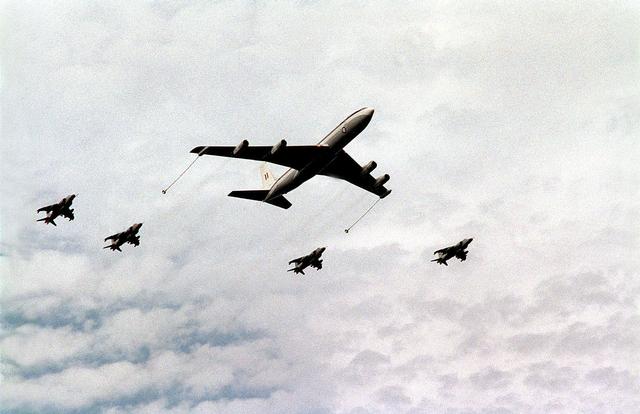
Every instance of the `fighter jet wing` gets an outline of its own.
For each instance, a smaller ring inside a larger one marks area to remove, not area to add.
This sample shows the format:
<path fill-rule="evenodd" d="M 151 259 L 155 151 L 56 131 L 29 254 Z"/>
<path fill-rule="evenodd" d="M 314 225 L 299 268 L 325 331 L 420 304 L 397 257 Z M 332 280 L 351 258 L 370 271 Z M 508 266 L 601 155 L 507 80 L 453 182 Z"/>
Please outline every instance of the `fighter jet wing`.
<path fill-rule="evenodd" d="M 105 238 L 104 241 L 111 240 L 116 240 L 120 238 L 123 234 L 122 231 L 121 233 L 117 233 L 112 235 Z"/>
<path fill-rule="evenodd" d="M 58 205 L 58 203 L 54 204 L 40 208 L 36 211 L 39 212 L 43 211 L 48 212 L 54 210 Z"/>
<path fill-rule="evenodd" d="M 231 146 L 200 146 L 194 148 L 189 152 L 204 155 L 212 155 L 226 157 L 264 161 L 296 169 L 301 169 L 312 161 L 331 151 L 327 147 L 313 145 L 309 146 L 285 146 L 280 148 L 272 155 L 273 146 L 251 146 L 247 145 L 234 153 L 237 147 Z"/>
<path fill-rule="evenodd" d="M 289 262 L 288 264 L 292 264 L 293 263 L 297 264 L 301 262 L 306 256 L 302 256 L 302 257 L 297 258 L 290 261 Z"/>
<path fill-rule="evenodd" d="M 365 175 L 362 174 L 363 168 L 351 157 L 345 151 L 341 150 L 338 154 L 334 161 L 330 164 L 322 171 L 319 174 L 331 177 L 345 180 L 365 190 L 382 197 L 386 196 L 390 192 L 382 185 L 375 187 L 376 180 L 370 173 Z"/>
<path fill-rule="evenodd" d="M 65 210 L 60 213 L 63 217 L 69 218 L 71 220 L 75 219 L 74 218 L 74 213 L 69 210 Z"/>
<path fill-rule="evenodd" d="M 448 247 L 435 251 L 434 254 L 438 254 L 441 253 L 445 254 L 449 252 L 449 251 L 455 247 L 456 246 L 451 246 L 449 247 Z"/>
<path fill-rule="evenodd" d="M 460 250 L 456 252 L 455 257 L 462 260 L 466 260 L 467 255 L 468 254 L 463 251 L 464 250 Z"/>

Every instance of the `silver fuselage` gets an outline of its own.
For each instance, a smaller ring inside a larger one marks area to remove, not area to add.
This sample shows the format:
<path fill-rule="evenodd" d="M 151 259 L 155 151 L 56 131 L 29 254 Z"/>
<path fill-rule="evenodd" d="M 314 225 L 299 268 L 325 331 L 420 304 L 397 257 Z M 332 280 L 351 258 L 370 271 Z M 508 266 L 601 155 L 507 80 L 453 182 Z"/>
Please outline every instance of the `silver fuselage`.
<path fill-rule="evenodd" d="M 369 123 L 375 111 L 371 108 L 366 107 L 357 111 L 348 117 L 343 121 L 323 139 L 316 146 L 329 148 L 331 151 L 326 151 L 322 157 L 315 159 L 301 169 L 289 169 L 274 183 L 264 200 L 267 201 L 290 192 L 302 184 L 321 172 L 334 161 L 338 153 L 360 133 L 364 130 Z"/>

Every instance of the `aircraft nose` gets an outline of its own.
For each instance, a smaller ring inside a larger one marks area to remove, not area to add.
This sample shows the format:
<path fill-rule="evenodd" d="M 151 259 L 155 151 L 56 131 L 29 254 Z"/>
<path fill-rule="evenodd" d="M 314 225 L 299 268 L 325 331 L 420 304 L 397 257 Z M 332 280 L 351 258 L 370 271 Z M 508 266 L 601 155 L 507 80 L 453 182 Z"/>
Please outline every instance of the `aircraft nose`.
<path fill-rule="evenodd" d="M 370 118 L 372 117 L 374 113 L 374 109 L 370 107 L 365 107 L 363 110 L 363 114 Z"/>

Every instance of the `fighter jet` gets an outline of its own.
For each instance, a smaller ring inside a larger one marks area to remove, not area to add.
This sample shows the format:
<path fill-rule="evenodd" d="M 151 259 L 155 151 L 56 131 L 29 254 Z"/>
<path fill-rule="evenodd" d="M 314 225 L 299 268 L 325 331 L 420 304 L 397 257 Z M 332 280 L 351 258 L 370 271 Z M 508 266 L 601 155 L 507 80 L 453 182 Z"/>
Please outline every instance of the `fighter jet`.
<path fill-rule="evenodd" d="M 455 245 L 438 250 L 433 253 L 439 257 L 431 261 L 448 266 L 447 261 L 448 260 L 454 257 L 460 259 L 461 261 L 465 261 L 467 256 L 468 251 L 465 250 L 468 246 L 473 240 L 473 238 L 467 238 L 469 239 L 464 239 Z"/>
<path fill-rule="evenodd" d="M 58 203 L 43 207 L 38 209 L 37 213 L 44 211 L 47 213 L 47 216 L 41 219 L 36 220 L 39 221 L 44 221 L 46 225 L 50 223 L 57 226 L 54 220 L 58 217 L 61 216 L 65 217 L 69 219 L 69 221 L 74 220 L 74 210 L 70 208 L 74 199 L 77 195 L 73 194 L 64 198 Z"/>
<path fill-rule="evenodd" d="M 392 192 L 383 186 L 391 177 L 387 174 L 374 178 L 370 173 L 378 166 L 373 160 L 362 167 L 342 149 L 369 125 L 374 112 L 372 108 L 365 107 L 353 113 L 343 121 L 316 145 L 288 146 L 284 139 L 272 146 L 250 146 L 248 141 L 244 140 L 236 146 L 201 146 L 193 148 L 190 152 L 200 155 L 210 155 L 264 161 L 285 166 L 290 168 L 267 189 L 257 190 L 232 191 L 228 196 L 265 202 L 287 210 L 292 204 L 283 196 L 293 190 L 316 175 L 322 175 L 345 180 L 383 198 Z"/>
<path fill-rule="evenodd" d="M 326 248 L 325 247 L 321 247 L 316 249 L 308 255 L 297 258 L 290 261 L 289 264 L 294 264 L 294 268 L 287 270 L 292 271 L 296 274 L 300 273 L 304 275 L 304 269 L 308 267 L 316 268 L 318 270 L 322 269 L 322 264 L 323 260 L 319 259 L 322 255 Z"/>
<path fill-rule="evenodd" d="M 112 235 L 104 239 L 104 241 L 112 240 L 112 244 L 104 247 L 105 249 L 109 248 L 112 250 L 123 251 L 119 248 L 125 243 L 129 243 L 135 246 L 138 246 L 140 242 L 140 238 L 137 234 L 143 223 L 136 223 L 131 226 L 123 232 Z"/>

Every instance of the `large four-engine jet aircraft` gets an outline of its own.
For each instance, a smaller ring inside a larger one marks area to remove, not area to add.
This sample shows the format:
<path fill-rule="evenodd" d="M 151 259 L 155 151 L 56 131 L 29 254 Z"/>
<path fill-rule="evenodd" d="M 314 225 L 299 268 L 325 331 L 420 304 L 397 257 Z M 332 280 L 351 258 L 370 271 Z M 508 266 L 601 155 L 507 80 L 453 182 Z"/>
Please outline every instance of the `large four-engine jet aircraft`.
<path fill-rule="evenodd" d="M 50 223 L 57 226 L 54 220 L 58 217 L 61 216 L 65 217 L 69 219 L 69 221 L 74 220 L 74 211 L 71 207 L 73 201 L 76 196 L 75 193 L 64 198 L 60 202 L 47 206 L 38 209 L 37 212 L 38 213 L 43 211 L 47 213 L 46 217 L 36 220 L 39 221 L 44 221 L 45 225 Z"/>
<path fill-rule="evenodd" d="M 390 177 L 387 173 L 375 179 L 370 173 L 378 166 L 373 160 L 362 167 L 342 149 L 369 125 L 374 109 L 366 107 L 355 112 L 348 117 L 316 145 L 288 146 L 284 139 L 272 146 L 249 146 L 248 140 L 244 140 L 236 146 L 199 146 L 190 151 L 199 155 L 209 155 L 265 161 L 285 166 L 290 168 L 269 189 L 257 190 L 232 191 L 228 196 L 265 202 L 286 209 L 292 205 L 283 195 L 293 190 L 316 175 L 323 175 L 345 180 L 384 199 L 392 191 L 383 187 Z"/>
<path fill-rule="evenodd" d="M 455 245 L 451 246 L 433 252 L 439 256 L 437 258 L 430 261 L 448 266 L 447 261 L 448 260 L 454 257 L 460 259 L 461 261 L 465 261 L 468 253 L 466 249 L 473 240 L 473 238 L 464 239 Z"/>

